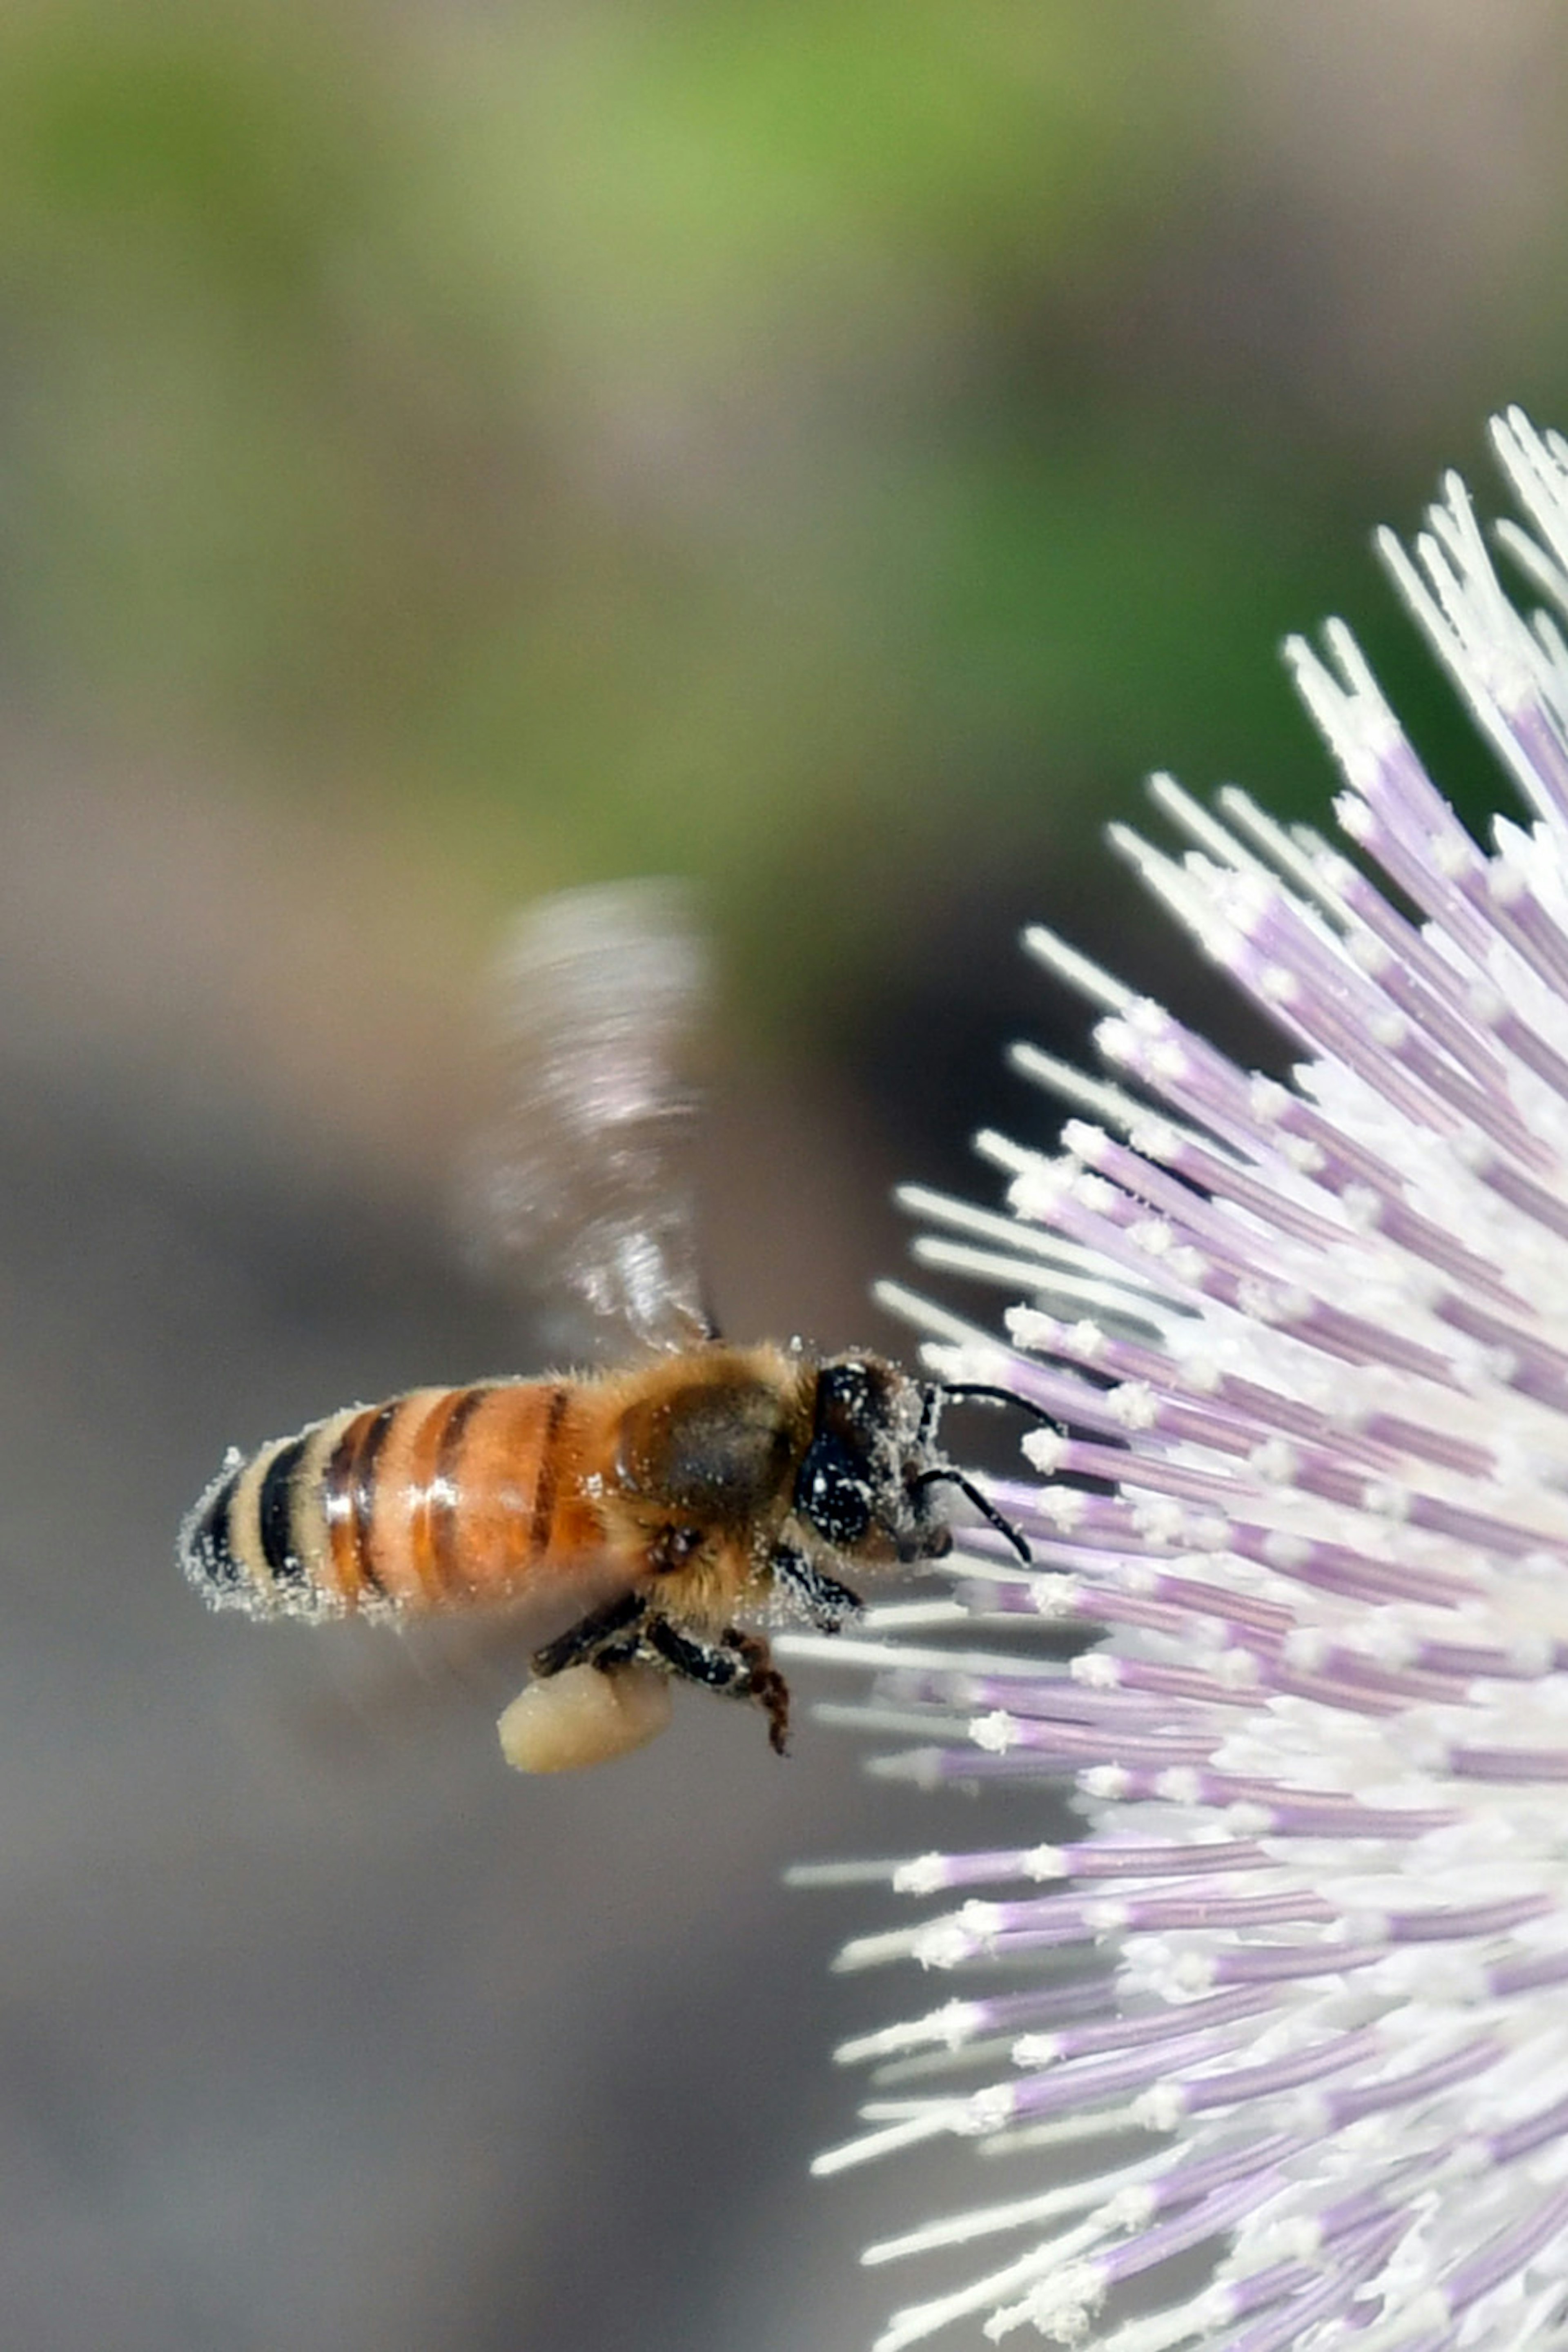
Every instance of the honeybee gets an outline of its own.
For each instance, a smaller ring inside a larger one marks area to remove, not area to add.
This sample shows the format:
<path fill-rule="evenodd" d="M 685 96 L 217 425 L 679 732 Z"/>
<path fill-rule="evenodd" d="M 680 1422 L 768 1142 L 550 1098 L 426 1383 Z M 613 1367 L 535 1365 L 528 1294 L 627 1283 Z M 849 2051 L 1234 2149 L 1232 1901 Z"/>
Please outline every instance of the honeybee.
<path fill-rule="evenodd" d="M 783 1603 L 823 1631 L 837 1632 L 862 1605 L 843 1576 L 939 1559 L 953 1541 L 942 1489 L 959 1489 L 1027 1558 L 1024 1540 L 936 1447 L 942 1405 L 955 1394 L 1013 1399 L 1004 1391 L 922 1381 L 868 1351 L 820 1359 L 799 1344 L 733 1346 L 718 1338 L 703 1307 L 686 1160 L 697 1097 L 679 1070 L 703 995 L 702 955 L 675 886 L 646 883 L 563 894 L 521 918 L 500 967 L 505 1105 L 469 1175 L 468 1214 L 493 1259 L 510 1271 L 549 1260 L 576 1319 L 575 1353 L 612 1334 L 629 1360 L 613 1369 L 425 1390 L 333 1413 L 245 1457 L 233 1451 L 184 1523 L 178 1546 L 184 1571 L 210 1603 L 260 1618 L 415 1617 L 426 1612 L 490 1609 L 566 1622 L 531 1657 L 532 1682 L 500 1718 L 503 1750 L 519 1769 L 547 1772 L 604 1760 L 650 1739 L 668 1719 L 670 1681 L 688 1681 L 759 1706 L 777 1753 L 786 1749 L 790 1692 L 755 1622 Z"/>

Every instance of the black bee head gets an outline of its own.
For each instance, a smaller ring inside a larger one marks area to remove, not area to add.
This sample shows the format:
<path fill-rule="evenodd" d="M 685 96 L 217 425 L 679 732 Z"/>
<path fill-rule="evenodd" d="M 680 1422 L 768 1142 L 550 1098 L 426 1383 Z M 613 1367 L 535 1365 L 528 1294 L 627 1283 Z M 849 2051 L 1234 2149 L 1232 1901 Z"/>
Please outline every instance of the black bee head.
<path fill-rule="evenodd" d="M 793 1499 L 795 1512 L 836 1549 L 872 1559 L 909 1561 L 940 1556 L 951 1547 L 951 1534 L 931 1500 L 931 1490 L 918 1482 L 931 1464 L 926 1437 L 931 1417 L 924 1390 L 892 1365 L 872 1357 L 834 1359 L 817 1375 L 812 1437 L 796 1475 Z"/>

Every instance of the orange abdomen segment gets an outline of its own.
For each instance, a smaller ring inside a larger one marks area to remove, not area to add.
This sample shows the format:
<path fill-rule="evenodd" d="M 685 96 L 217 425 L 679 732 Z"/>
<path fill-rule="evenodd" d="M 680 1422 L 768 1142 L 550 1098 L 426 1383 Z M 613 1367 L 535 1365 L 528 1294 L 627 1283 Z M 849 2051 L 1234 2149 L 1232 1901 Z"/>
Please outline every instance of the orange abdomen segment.
<path fill-rule="evenodd" d="M 383 1405 L 339 1413 L 229 1469 L 202 1497 L 183 1535 L 186 1570 L 213 1600 L 264 1612 L 329 1615 L 363 1610 L 409 1612 L 502 1603 L 581 1572 L 603 1553 L 603 1526 L 588 1487 L 599 1435 L 594 1390 L 582 1382 L 517 1381 L 411 1391 Z"/>

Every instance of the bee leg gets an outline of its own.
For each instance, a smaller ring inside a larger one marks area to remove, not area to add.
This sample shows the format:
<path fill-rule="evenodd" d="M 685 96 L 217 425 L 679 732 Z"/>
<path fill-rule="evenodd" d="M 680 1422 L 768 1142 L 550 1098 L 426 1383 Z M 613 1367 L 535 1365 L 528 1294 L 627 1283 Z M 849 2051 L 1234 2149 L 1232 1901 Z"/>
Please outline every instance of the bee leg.
<path fill-rule="evenodd" d="M 744 1694 L 762 1706 L 768 1718 L 770 1746 L 781 1757 L 787 1753 L 790 1708 L 789 1686 L 784 1675 L 773 1665 L 770 1647 L 765 1640 L 728 1627 L 724 1637 L 745 1660 Z"/>
<path fill-rule="evenodd" d="M 864 1605 L 855 1591 L 821 1570 L 804 1555 L 787 1544 L 778 1544 L 771 1554 L 770 1564 L 778 1581 L 804 1608 L 815 1628 L 827 1634 L 838 1633 L 848 1620 L 859 1614 Z"/>
<path fill-rule="evenodd" d="M 625 1665 L 648 1662 L 648 1652 L 639 1631 L 595 1649 L 590 1661 L 595 1671 L 611 1675 Z"/>
<path fill-rule="evenodd" d="M 530 1664 L 535 1678 L 545 1678 L 579 1664 L 616 1664 L 627 1662 L 637 1654 L 647 1603 L 635 1591 L 601 1607 L 534 1653 Z"/>
<path fill-rule="evenodd" d="M 730 1626 L 714 1643 L 682 1633 L 668 1620 L 656 1615 L 648 1617 L 642 1635 L 645 1650 L 682 1677 L 739 1698 L 754 1700 L 768 1716 L 770 1744 L 780 1756 L 786 1752 L 789 1717 L 789 1690 L 784 1676 L 773 1667 L 767 1642 Z"/>

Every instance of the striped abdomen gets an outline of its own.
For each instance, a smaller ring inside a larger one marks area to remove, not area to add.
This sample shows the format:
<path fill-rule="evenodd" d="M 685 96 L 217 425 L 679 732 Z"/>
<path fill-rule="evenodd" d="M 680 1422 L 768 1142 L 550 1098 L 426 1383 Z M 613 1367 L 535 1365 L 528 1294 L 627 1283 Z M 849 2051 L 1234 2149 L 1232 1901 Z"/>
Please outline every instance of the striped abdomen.
<path fill-rule="evenodd" d="M 591 1460 L 592 1390 L 573 1382 L 519 1381 L 409 1392 L 379 1407 L 350 1409 L 264 1447 L 247 1462 L 231 1458 L 184 1523 L 179 1549 L 186 1573 L 214 1604 L 256 1612 L 331 1617 L 360 1611 L 410 1612 L 504 1602 L 599 1557 L 603 1528 L 584 1486 L 583 1465 Z"/>

